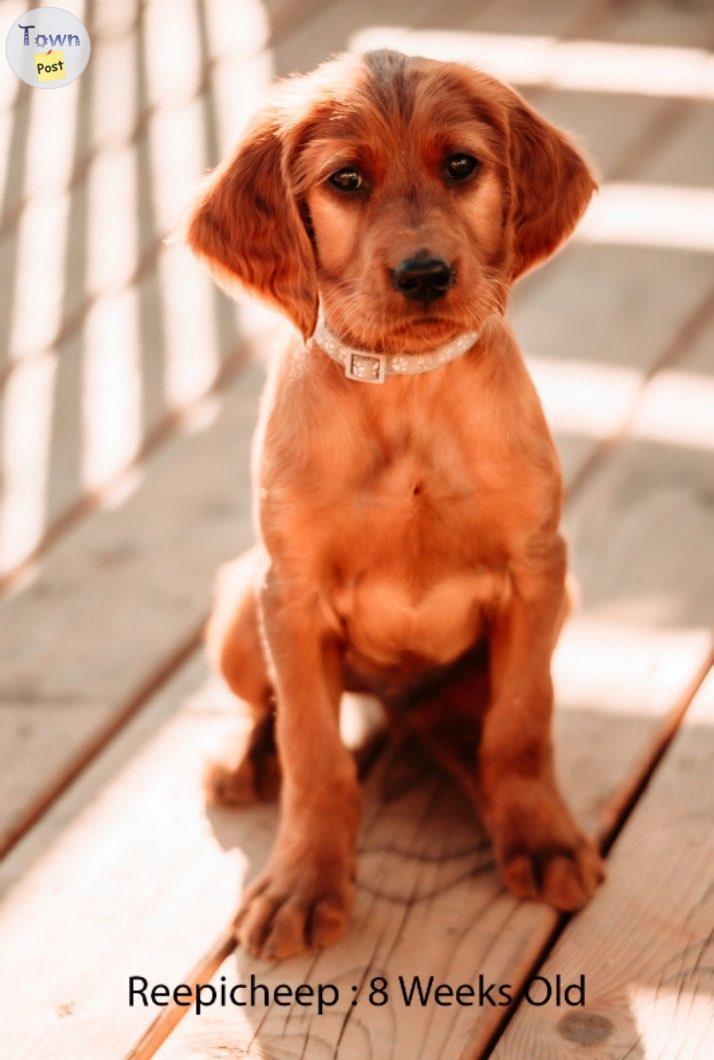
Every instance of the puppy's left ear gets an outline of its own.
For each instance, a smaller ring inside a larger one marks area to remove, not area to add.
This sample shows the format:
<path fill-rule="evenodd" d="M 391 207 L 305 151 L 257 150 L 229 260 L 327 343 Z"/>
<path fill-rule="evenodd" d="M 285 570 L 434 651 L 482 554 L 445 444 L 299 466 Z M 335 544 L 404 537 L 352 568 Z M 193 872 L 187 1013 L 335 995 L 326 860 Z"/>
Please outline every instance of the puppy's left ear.
<path fill-rule="evenodd" d="M 512 281 L 549 257 L 571 233 L 597 187 L 594 177 L 585 160 L 567 136 L 540 116 L 514 91 L 508 111 L 509 141 L 509 164 L 511 184 L 511 215 L 512 249 L 510 275 Z"/>

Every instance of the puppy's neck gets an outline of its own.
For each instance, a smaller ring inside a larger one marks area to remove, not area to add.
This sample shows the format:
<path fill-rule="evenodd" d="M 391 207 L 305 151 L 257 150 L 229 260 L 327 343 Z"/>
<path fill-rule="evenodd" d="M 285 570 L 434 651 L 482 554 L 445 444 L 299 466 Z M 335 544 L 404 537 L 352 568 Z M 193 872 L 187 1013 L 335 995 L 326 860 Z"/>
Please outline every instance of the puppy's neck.
<path fill-rule="evenodd" d="M 309 342 L 316 346 L 344 368 L 345 377 L 355 381 L 366 383 L 382 383 L 389 374 L 402 376 L 422 374 L 443 366 L 461 356 L 473 347 L 481 333 L 476 331 L 464 332 L 434 350 L 423 353 L 412 353 L 386 354 L 351 346 L 343 342 L 327 325 L 324 316 L 320 313 L 315 331 Z"/>

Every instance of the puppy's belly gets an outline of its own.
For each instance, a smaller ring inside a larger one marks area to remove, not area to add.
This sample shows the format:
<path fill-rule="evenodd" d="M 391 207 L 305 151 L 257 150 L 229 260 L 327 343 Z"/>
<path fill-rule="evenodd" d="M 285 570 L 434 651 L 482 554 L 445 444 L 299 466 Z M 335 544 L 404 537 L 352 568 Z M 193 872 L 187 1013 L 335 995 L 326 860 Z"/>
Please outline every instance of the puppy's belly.
<path fill-rule="evenodd" d="M 348 643 L 348 651 L 377 666 L 392 668 L 411 658 L 417 657 L 436 667 L 450 663 L 470 648 L 482 633 L 483 609 L 503 593 L 505 587 L 503 576 L 488 570 L 445 578 L 420 593 L 410 592 L 406 585 L 396 580 L 365 576 L 355 585 L 342 588 L 332 602 Z"/>

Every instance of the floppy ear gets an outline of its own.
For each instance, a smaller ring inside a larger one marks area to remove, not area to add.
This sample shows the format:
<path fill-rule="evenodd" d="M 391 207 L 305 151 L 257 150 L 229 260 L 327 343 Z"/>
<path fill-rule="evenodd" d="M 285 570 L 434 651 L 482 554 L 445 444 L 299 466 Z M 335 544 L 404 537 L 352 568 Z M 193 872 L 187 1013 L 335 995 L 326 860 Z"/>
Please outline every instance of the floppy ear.
<path fill-rule="evenodd" d="M 316 271 L 312 247 L 290 187 L 286 156 L 284 129 L 276 113 L 268 109 L 259 114 L 231 158 L 214 173 L 190 217 L 186 239 L 193 251 L 206 260 L 219 283 L 230 286 L 235 280 L 286 314 L 307 338 L 314 330 L 318 308 Z"/>
<path fill-rule="evenodd" d="M 564 134 L 542 118 L 523 100 L 513 92 L 508 110 L 509 118 L 512 246 L 511 275 L 512 281 L 550 256 L 572 231 L 597 187 L 594 177 L 580 153 Z"/>

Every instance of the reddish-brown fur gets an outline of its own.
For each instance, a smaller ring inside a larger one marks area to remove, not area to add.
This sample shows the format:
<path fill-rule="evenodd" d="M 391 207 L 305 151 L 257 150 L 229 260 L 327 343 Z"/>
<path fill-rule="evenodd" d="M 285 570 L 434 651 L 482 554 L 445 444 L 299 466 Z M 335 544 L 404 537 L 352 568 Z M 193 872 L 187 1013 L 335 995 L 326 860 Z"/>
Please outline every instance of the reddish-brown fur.
<path fill-rule="evenodd" d="M 520 275 L 551 255 L 569 234 L 594 191 L 594 180 L 576 148 L 505 85 L 466 67 L 383 52 L 334 60 L 308 76 L 284 82 L 207 189 L 190 220 L 189 242 L 223 281 L 240 283 L 282 309 L 307 339 L 315 327 L 319 298 L 331 329 L 351 344 L 384 352 L 425 351 L 468 329 L 481 332 L 468 354 L 432 372 L 370 386 L 349 380 L 315 343 L 295 342 L 273 365 L 255 448 L 258 545 L 226 569 L 208 636 L 214 661 L 236 693 L 250 704 L 256 726 L 242 762 L 215 771 L 214 790 L 228 802 L 275 787 L 279 775 L 271 724 L 274 706 L 282 783 L 282 821 L 269 865 L 245 895 L 237 932 L 252 952 L 280 958 L 340 936 L 352 899 L 360 799 L 354 763 L 340 741 L 337 714 L 343 688 L 372 690 L 392 712 L 410 710 L 416 727 L 473 796 L 491 836 L 502 875 L 512 891 L 573 910 L 586 902 L 601 875 L 600 856 L 574 823 L 557 790 L 552 769 L 550 660 L 564 612 L 565 547 L 558 531 L 562 491 L 558 463 L 542 410 L 504 316 L 509 288 Z M 388 281 L 396 263 L 424 249 L 455 264 L 457 281 L 444 298 L 428 306 L 408 301 Z M 458 188 L 444 183 L 443 157 L 462 150 L 482 163 L 474 178 Z M 345 198 L 325 181 L 345 164 L 358 166 L 368 182 L 366 192 Z M 471 766 L 453 741 L 453 731 L 471 734 Z"/>

